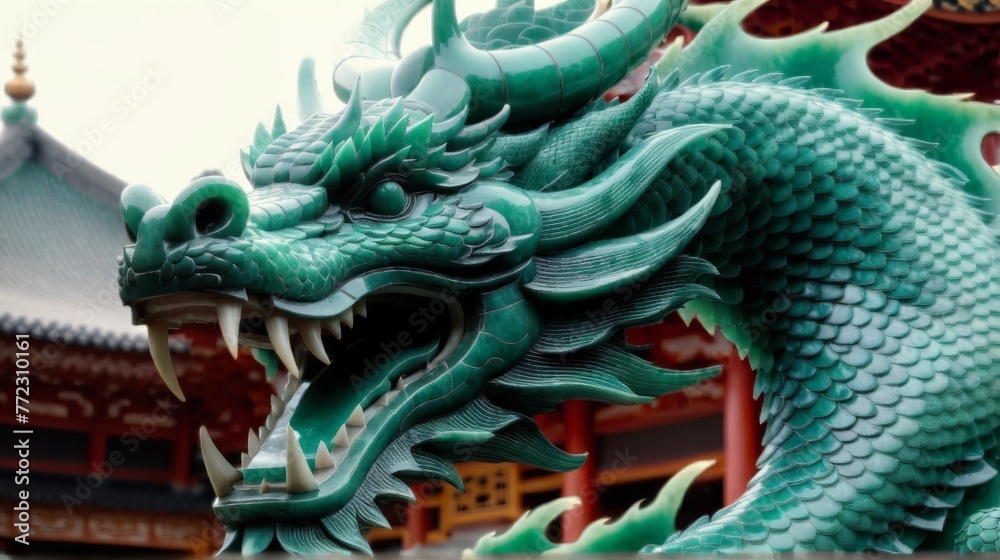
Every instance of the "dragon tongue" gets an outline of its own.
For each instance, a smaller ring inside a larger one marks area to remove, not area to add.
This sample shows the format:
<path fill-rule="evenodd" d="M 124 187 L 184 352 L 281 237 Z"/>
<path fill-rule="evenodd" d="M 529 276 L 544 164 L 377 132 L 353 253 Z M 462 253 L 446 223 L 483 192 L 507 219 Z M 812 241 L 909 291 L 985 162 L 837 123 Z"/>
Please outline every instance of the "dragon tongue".
<path fill-rule="evenodd" d="M 168 388 L 176 398 L 184 403 L 185 399 L 177 378 L 170 355 L 167 325 L 161 322 L 152 322 L 147 326 L 148 336 L 148 343 L 151 357 L 159 374 Z"/>

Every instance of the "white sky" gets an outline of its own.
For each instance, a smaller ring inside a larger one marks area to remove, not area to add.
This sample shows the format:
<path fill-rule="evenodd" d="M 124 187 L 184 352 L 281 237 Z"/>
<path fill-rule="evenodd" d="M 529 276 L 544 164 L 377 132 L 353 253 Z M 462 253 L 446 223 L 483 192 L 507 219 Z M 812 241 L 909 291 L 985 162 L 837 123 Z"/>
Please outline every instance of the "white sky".
<path fill-rule="evenodd" d="M 310 55 L 317 60 L 317 79 L 329 109 L 341 106 L 332 93 L 331 76 L 340 37 L 362 18 L 364 7 L 378 5 L 376 0 L 1 0 L 0 5 L 0 83 L 8 79 L 13 44 L 18 32 L 24 35 L 30 76 L 38 91 L 29 104 L 38 111 L 40 126 L 94 163 L 126 181 L 150 185 L 169 199 L 204 169 L 221 169 L 245 185 L 239 166 L 239 148 L 247 144 L 258 121 L 270 123 L 276 103 L 281 105 L 290 128 L 297 123 L 296 85 L 299 60 Z M 413 24 L 403 48 L 428 42 L 430 18 L 426 10 Z M 461 0 L 459 16 L 492 7 L 492 0 Z M 540 7 L 554 2 L 538 2 Z"/>

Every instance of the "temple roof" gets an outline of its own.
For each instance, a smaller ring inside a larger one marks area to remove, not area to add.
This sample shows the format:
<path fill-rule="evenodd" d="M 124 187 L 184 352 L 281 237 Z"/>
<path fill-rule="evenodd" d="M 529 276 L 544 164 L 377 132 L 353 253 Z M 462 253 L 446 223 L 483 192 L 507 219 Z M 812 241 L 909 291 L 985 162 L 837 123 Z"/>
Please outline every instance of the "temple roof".
<path fill-rule="evenodd" d="M 4 265 L 0 270 L 0 329 L 3 334 L 27 333 L 35 337 L 61 343 L 123 351 L 146 351 L 144 331 L 132 325 L 129 311 L 122 306 L 117 295 L 117 258 L 127 240 L 116 200 L 126 183 L 87 161 L 52 137 L 34 123 L 33 113 L 22 107 L 20 118 L 9 111 L 4 114 L 5 125 L 0 135 L 0 223 L 4 224 L 0 236 Z"/>

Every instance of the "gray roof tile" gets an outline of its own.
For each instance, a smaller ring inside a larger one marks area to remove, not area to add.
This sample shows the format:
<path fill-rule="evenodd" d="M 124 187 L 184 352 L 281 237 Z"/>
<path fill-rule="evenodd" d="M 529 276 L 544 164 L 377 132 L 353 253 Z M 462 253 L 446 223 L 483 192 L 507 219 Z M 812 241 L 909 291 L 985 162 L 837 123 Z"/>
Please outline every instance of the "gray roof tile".
<path fill-rule="evenodd" d="M 0 135 L 0 258 L 0 332 L 8 334 L 27 330 L 37 337 L 123 351 L 146 351 L 144 331 L 132 325 L 129 311 L 121 306 L 117 293 L 117 258 L 127 240 L 119 213 L 117 199 L 125 183 L 83 159 L 36 126 L 25 122 L 6 125 Z"/>

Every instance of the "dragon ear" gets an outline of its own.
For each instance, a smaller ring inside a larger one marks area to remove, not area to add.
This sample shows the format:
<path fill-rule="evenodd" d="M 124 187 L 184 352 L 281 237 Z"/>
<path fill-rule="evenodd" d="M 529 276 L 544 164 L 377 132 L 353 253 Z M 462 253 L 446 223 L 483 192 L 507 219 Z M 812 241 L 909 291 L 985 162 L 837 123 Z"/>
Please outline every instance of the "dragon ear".
<path fill-rule="evenodd" d="M 611 166 L 589 181 L 577 187 L 557 192 L 528 192 L 539 211 L 541 219 L 539 252 L 553 252 L 577 246 L 599 233 L 628 210 L 660 174 L 669 161 L 694 142 L 705 139 L 710 135 L 730 127 L 726 125 L 689 125 L 661 132 L 650 137 L 628 152 Z"/>
<path fill-rule="evenodd" d="M 611 153 L 619 148 L 651 104 L 659 89 L 659 84 L 655 77 L 650 76 L 641 90 L 625 103 L 606 105 L 602 99 L 594 103 L 591 110 L 567 126 L 554 126 L 541 145 L 536 147 L 529 153 L 530 159 L 519 168 L 511 181 L 523 190 L 532 191 L 548 190 L 559 191 L 579 184 L 591 175 L 598 162 L 606 160 Z M 490 155 L 503 156 L 498 153 Z"/>
<path fill-rule="evenodd" d="M 681 216 L 653 229 L 625 237 L 596 241 L 576 249 L 536 257 L 537 276 L 523 288 L 540 299 L 556 303 L 570 303 L 590 298 L 610 295 L 623 286 L 639 283 L 681 252 L 701 229 L 715 205 L 721 190 L 721 182 L 717 181 L 702 199 Z"/>

